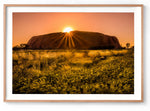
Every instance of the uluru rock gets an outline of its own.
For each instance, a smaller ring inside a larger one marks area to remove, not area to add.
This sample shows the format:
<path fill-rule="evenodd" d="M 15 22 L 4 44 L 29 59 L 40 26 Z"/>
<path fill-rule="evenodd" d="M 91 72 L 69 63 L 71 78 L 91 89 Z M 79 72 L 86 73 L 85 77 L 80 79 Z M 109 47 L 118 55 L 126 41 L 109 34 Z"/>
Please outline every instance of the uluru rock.
<path fill-rule="evenodd" d="M 111 36 L 96 32 L 92 32 L 78 31 L 72 31 L 69 33 L 60 32 L 56 33 L 52 33 L 43 35 L 35 36 L 30 39 L 27 44 L 30 49 L 119 49 L 121 48 L 120 44 L 118 40 L 115 36 Z"/>

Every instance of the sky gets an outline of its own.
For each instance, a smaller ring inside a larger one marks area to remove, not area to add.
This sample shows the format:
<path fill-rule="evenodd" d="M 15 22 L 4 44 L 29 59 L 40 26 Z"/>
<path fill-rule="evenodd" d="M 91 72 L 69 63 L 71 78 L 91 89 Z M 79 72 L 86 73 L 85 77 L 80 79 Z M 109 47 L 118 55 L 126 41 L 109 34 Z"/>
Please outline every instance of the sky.
<path fill-rule="evenodd" d="M 127 42 L 128 44 L 129 42 L 132 47 L 134 44 L 134 13 L 61 13 L 56 12 L 50 13 L 20 13 L 16 12 L 18 13 L 13 13 L 13 46 L 19 45 L 22 43 L 27 43 L 30 38 L 34 36 L 40 35 L 57 32 L 61 32 L 67 27 L 71 27 L 73 30 L 84 31 L 99 32 L 107 35 L 116 36 L 120 42 L 121 46 L 125 46 Z"/>

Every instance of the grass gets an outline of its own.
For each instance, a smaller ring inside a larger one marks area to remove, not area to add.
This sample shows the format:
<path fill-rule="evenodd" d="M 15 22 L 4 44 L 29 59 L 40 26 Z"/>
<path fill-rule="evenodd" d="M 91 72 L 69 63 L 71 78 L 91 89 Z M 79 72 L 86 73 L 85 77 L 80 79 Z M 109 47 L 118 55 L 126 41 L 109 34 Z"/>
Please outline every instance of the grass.
<path fill-rule="evenodd" d="M 13 51 L 13 93 L 16 94 L 133 94 L 134 92 L 134 51 L 131 49 L 127 50 L 23 50 Z"/>

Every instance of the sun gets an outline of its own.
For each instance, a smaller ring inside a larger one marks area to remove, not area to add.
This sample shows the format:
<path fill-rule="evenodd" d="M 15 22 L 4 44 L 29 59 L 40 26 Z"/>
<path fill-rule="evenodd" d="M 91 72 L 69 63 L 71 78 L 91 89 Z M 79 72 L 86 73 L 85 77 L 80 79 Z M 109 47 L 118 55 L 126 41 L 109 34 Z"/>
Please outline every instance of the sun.
<path fill-rule="evenodd" d="M 71 33 L 69 32 L 74 30 L 70 27 L 67 27 L 62 31 L 64 32 Z"/>

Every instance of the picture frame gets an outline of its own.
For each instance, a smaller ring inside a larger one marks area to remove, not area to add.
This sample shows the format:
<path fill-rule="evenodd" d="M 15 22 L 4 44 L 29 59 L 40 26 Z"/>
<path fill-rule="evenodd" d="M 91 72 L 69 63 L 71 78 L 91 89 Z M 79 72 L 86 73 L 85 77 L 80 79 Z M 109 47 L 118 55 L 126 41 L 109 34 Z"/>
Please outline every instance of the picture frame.
<path fill-rule="evenodd" d="M 4 102 L 143 102 L 143 5 L 139 4 L 132 5 L 128 4 L 124 5 L 97 5 L 99 4 L 92 5 L 90 4 L 84 5 L 78 4 L 80 5 L 71 5 L 73 4 L 64 5 L 60 4 L 56 5 L 51 5 L 47 4 L 43 5 L 37 4 L 5 4 L 4 7 Z M 66 12 L 88 12 L 95 13 L 93 12 L 102 13 L 110 13 L 114 12 L 119 13 L 127 13 L 131 12 L 134 13 L 134 49 L 134 66 L 134 94 L 12 94 L 12 32 L 13 34 L 12 25 L 13 27 L 12 20 L 12 14 L 15 12 L 46 12 L 61 12 L 59 13 Z"/>

